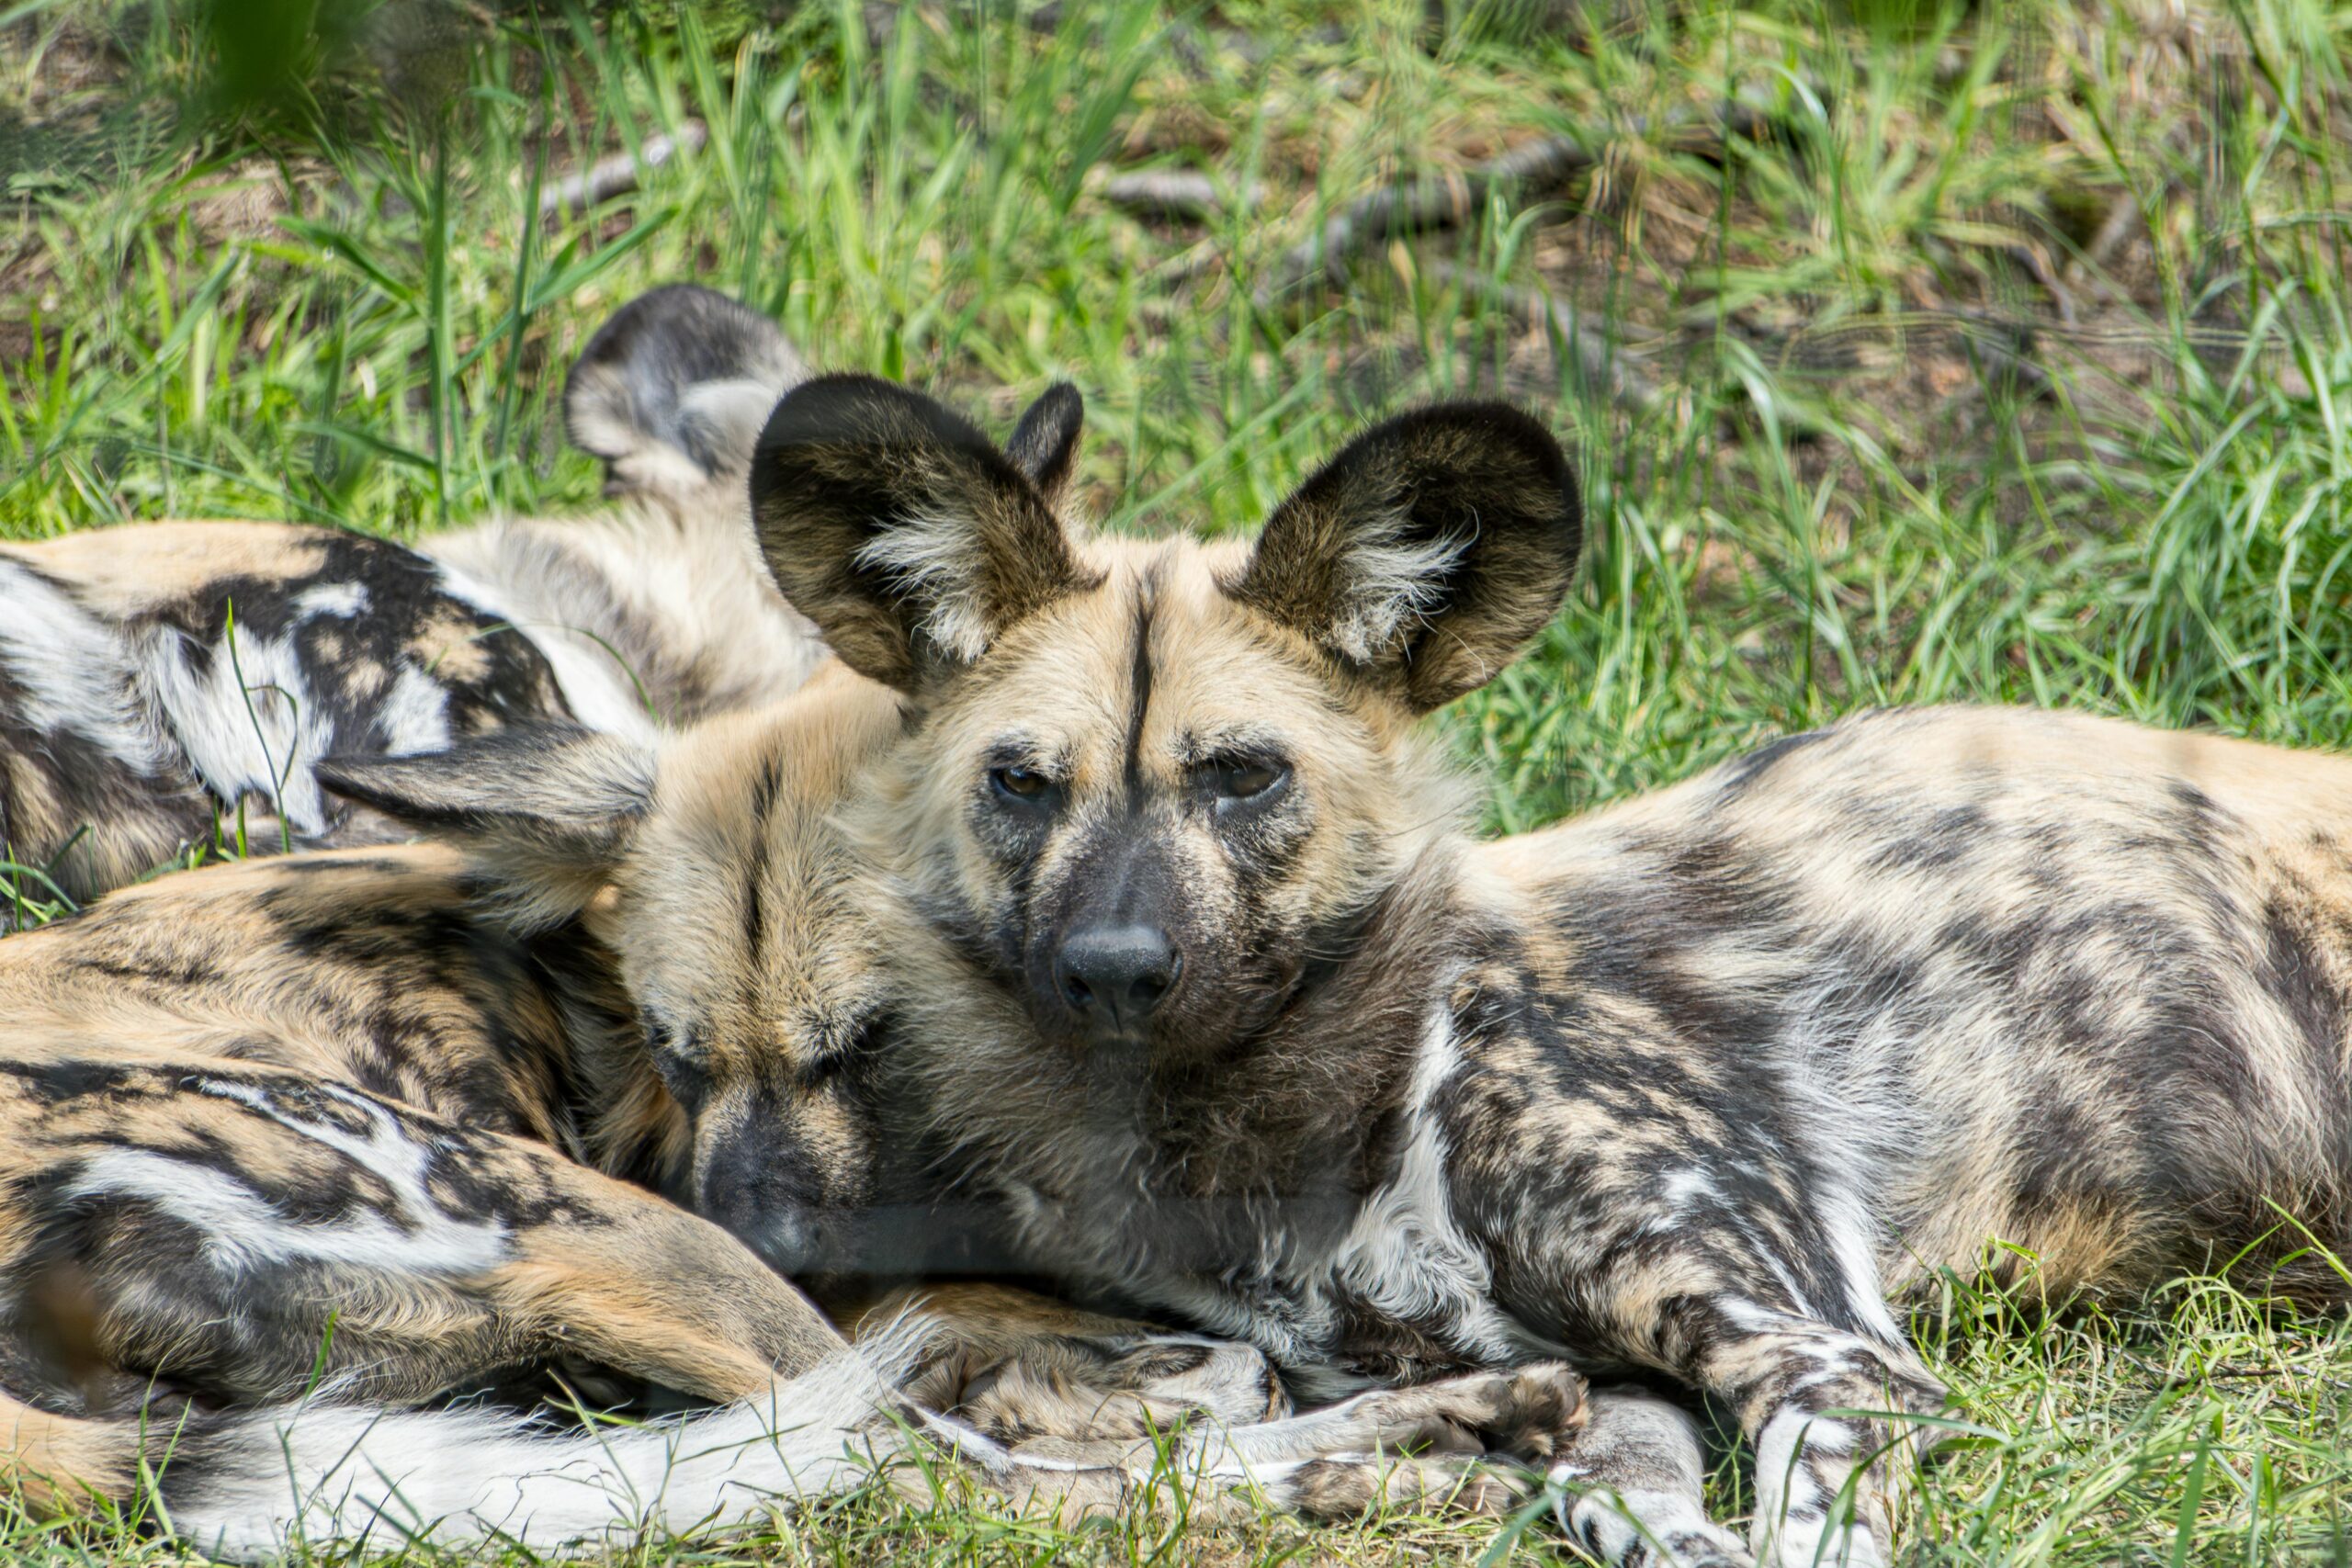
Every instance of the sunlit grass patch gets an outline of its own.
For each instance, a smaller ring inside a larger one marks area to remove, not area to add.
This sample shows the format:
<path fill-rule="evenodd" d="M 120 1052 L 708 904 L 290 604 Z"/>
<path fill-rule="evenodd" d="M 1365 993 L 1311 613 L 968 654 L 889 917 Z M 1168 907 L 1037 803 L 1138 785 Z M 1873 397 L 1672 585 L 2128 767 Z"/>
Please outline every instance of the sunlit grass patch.
<path fill-rule="evenodd" d="M 1081 495 L 1111 528 L 1247 527 L 1362 418 L 1430 396 L 1502 392 L 1540 409 L 1575 443 L 1589 491 L 1589 560 L 1572 604 L 1530 658 L 1442 721 L 1491 788 L 1490 825 L 1527 829 L 1872 703 L 1989 700 L 2073 705 L 2313 746 L 2352 740 L 2352 103 L 2341 0 L 2165 6 L 1555 3 L 928 4 L 523 8 L 328 4 L 300 58 L 225 55 L 213 5 L 17 6 L 0 17 L 0 527 L 9 538 L 174 514 L 302 518 L 402 536 L 488 512 L 589 503 L 597 475 L 560 437 L 560 374 L 607 312 L 652 283 L 695 277 L 773 312 L 816 364 L 920 382 L 1000 429 L 1052 378 L 1074 378 L 1091 407 Z M 2142 1303 L 2052 1316 L 1999 1292 L 1960 1287 L 1922 1323 L 1969 1430 L 1921 1479 L 1907 1539 L 1920 1561 L 2075 1563 L 2344 1561 L 2346 1326 L 2194 1280 Z M 1070 1532 L 948 1497 L 926 1508 L 874 1493 L 816 1508 L 728 1545 L 647 1548 L 646 1562 L 1479 1562 L 1498 1542 L 1493 1525 L 1421 1520 L 1182 1532 L 1163 1515 Z M 1542 135 L 1588 143 L 1592 165 L 1561 188 L 1495 195 L 1458 225 L 1367 244 L 1328 281 L 1273 290 L 1286 254 L 1348 203 L 1396 178 L 1467 172 Z M 0 1550 L 25 1560 L 171 1557 L 117 1522 L 6 1526 Z M 1105 197 L 1107 176 L 1132 168 L 1204 171 L 1223 205 L 1198 220 L 1130 215 Z M 31 925 L 66 911 L 39 868 L 0 867 L 0 921 Z M 635 190 L 548 209 L 557 183 L 616 153 L 644 162 Z M 1690 138 L 1734 107 L 1761 114 L 1752 134 Z M 1717 1499 L 1736 1514 L 1746 1488 L 1727 1456 Z"/>

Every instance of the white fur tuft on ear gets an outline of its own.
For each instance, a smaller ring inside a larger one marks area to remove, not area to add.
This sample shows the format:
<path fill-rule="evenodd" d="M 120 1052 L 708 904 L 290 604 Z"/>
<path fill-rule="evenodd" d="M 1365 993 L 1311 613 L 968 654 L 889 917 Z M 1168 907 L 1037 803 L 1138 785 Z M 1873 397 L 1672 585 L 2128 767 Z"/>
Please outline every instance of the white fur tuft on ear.
<path fill-rule="evenodd" d="M 710 381 L 687 388 L 680 398 L 677 417 L 679 426 L 697 441 L 697 448 L 725 462 L 729 473 L 740 470 L 748 461 L 760 433 L 783 391 L 791 385 L 752 377 Z"/>
<path fill-rule="evenodd" d="M 1332 647 L 1358 662 L 1370 662 L 1391 650 L 1404 633 L 1442 610 L 1451 575 L 1476 540 L 1475 534 L 1451 534 L 1418 540 L 1411 537 L 1411 513 L 1400 507 L 1381 517 L 1367 520 L 1340 562 L 1341 577 L 1328 636 Z"/>
<path fill-rule="evenodd" d="M 989 643 L 989 621 L 979 591 L 986 567 L 978 533 L 970 519 L 937 513 L 911 514 L 899 526 L 875 536 L 855 554 L 857 566 L 885 574 L 898 592 L 929 606 L 916 629 L 953 658 L 967 663 L 984 654 Z"/>
<path fill-rule="evenodd" d="M 1306 480 L 1271 513 L 1245 570 L 1227 586 L 1235 598 L 1297 631 L 1411 709 L 1425 713 L 1482 684 L 1516 657 L 1560 608 L 1582 545 L 1581 510 L 1573 472 L 1556 440 L 1538 421 L 1503 403 L 1454 403 L 1402 414 L 1364 432 Z"/>

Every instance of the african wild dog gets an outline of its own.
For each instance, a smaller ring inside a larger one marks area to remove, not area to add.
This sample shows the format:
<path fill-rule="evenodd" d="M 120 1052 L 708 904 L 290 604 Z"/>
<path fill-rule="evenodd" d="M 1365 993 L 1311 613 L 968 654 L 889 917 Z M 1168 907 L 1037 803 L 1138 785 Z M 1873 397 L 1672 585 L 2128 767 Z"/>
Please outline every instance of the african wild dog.
<path fill-rule="evenodd" d="M 614 511 L 587 518 L 496 521 L 405 546 L 330 527 L 251 523 L 161 523 L 82 532 L 39 543 L 0 545 L 0 846 L 77 898 L 129 881 L 212 839 L 223 818 L 243 814 L 248 848 L 368 842 L 389 836 L 383 822 L 338 808 L 320 793 L 311 768 L 328 753 L 416 753 L 520 720 L 562 716 L 628 736 L 781 695 L 807 675 L 825 651 L 760 570 L 745 514 L 743 465 L 752 440 L 779 391 L 807 373 L 774 322 L 709 290 L 685 286 L 653 290 L 618 311 L 592 339 L 566 385 L 567 419 L 575 443 L 605 460 Z"/>
<path fill-rule="evenodd" d="M 927 1056 L 907 1035 L 910 1020 L 961 1038 L 933 997 L 909 996 L 901 981 L 923 978 L 929 936 L 874 919 L 878 895 L 831 812 L 812 813 L 777 792 L 807 779 L 819 750 L 749 717 L 722 722 L 665 751 L 660 772 L 620 741 L 552 745 L 532 742 L 524 766 L 499 737 L 439 755 L 330 769 L 336 787 L 394 817 L 462 838 L 483 862 L 511 868 L 510 902 L 560 919 L 615 888 L 643 910 L 612 933 L 646 1023 L 650 1057 L 671 1096 L 723 1135 L 724 1155 L 696 1161 L 684 1200 L 721 1217 L 775 1267 L 796 1277 L 854 1289 L 899 1274 L 1011 1269 L 1000 1204 L 969 1201 L 1000 1189 L 955 1168 L 965 1150 L 908 1070 Z M 1701 1450 L 1687 1418 L 1663 1403 L 1630 1392 L 1592 1397 L 1577 1431 L 1516 1451 L 1572 1468 L 1589 1486 L 1571 1514 L 1579 1534 L 1627 1558 L 1654 1543 L 1687 1562 L 1736 1547 L 1703 1517 Z M 900 702 L 888 689 L 841 677 L 813 685 L 865 739 L 829 754 L 845 770 L 837 788 L 851 800 L 868 786 L 852 758 L 886 759 L 902 735 Z M 1012 474 L 1065 475 L 1077 436 L 1078 402 L 1065 391 L 1034 410 L 1013 444 Z M 1311 1391 L 1334 1392 L 1329 1368 L 1297 1361 L 1287 1370 Z M 632 799 L 659 803 L 628 834 L 612 830 Z M 1451 1365 L 1383 1368 L 1412 1381 L 1442 1377 Z M 983 998 L 975 1025 L 1004 1024 Z M 1362 1385 L 1361 1368 L 1341 1371 L 1337 1382 Z"/>
<path fill-rule="evenodd" d="M 2340 1298 L 2341 1280 L 2302 1249 L 2346 1243 L 2352 974 L 2352 762 L 2064 714 L 1962 709 L 1869 716 L 1775 744 L 1680 785 L 1542 832 L 1481 845 L 1417 721 L 1506 665 L 1561 604 L 1581 544 L 1575 480 L 1550 434 L 1508 407 L 1440 406 L 1375 426 L 1296 490 L 1251 543 L 1088 538 L 954 415 L 887 383 L 831 378 L 789 394 L 761 437 L 751 482 L 777 581 L 847 662 L 905 694 L 910 729 L 845 812 L 867 874 L 855 897 L 895 974 L 883 1051 L 966 1191 L 995 1193 L 1029 1268 L 1261 1346 L 1296 1381 L 1327 1393 L 1557 1356 L 1590 1373 L 1664 1376 L 1735 1411 L 1758 1456 L 1753 1548 L 1772 1563 L 1882 1562 L 1900 1463 L 1881 1454 L 1943 1399 L 1891 1309 L 1940 1269 L 2039 1258 L 2042 1290 L 2132 1292 L 2178 1267 L 2254 1258 L 2294 1292 Z M 1693 1531 L 1675 1554 L 1736 1561 L 1736 1548 Z"/>
<path fill-rule="evenodd" d="M 114 893 L 77 918 L 0 942 L 0 1472 L 49 1506 L 135 1495 L 142 1465 L 158 1469 L 168 1520 L 201 1548 L 240 1558 L 375 1531 L 548 1546 L 614 1528 L 756 1516 L 769 1499 L 839 1489 L 926 1430 L 989 1487 L 1086 1512 L 1146 1492 L 1170 1421 L 1193 1412 L 1212 1418 L 1171 1436 L 1175 1472 L 1205 1479 L 1197 1506 L 1222 1515 L 1237 1483 L 1312 1513 L 1353 1510 L 1385 1493 L 1500 1507 L 1521 1490 L 1463 1452 L 1541 1450 L 1575 1430 L 1581 1383 L 1556 1368 L 1479 1375 L 1295 1416 L 1260 1353 L 982 1290 L 905 1294 L 865 1311 L 856 1354 L 807 1300 L 725 1230 L 657 1194 L 730 1213 L 729 1187 L 774 1130 L 752 1113 L 777 1084 L 821 1080 L 831 1021 L 854 1014 L 865 988 L 852 956 L 783 966 L 774 986 L 751 966 L 817 934 L 695 921 L 707 871 L 773 833 L 776 896 L 820 915 L 827 896 L 789 846 L 825 823 L 858 758 L 897 732 L 896 712 L 844 674 L 771 711 L 712 720 L 656 761 L 622 737 L 513 729 L 447 756 L 323 761 L 321 771 L 478 846 L 335 850 L 197 870 Z M 724 1406 L 684 1421 L 564 1438 L 442 1404 L 450 1393 L 513 1384 L 552 1363 L 577 1389 L 642 1383 Z M 682 981 L 712 998 L 693 1068 L 643 1048 Z M 821 1114 L 799 1118 L 804 1154 L 823 1154 Z"/>
<path fill-rule="evenodd" d="M 863 787 L 864 769 L 896 745 L 904 721 L 895 694 L 842 672 L 820 676 L 795 703 L 805 717 L 786 724 L 758 715 L 718 720 L 662 749 L 659 766 L 611 738 L 536 740 L 525 731 L 460 746 L 448 754 L 327 767 L 335 783 L 390 814 L 461 840 L 481 864 L 501 868 L 501 902 L 523 919 L 563 920 L 573 910 L 608 935 L 645 1027 L 649 1060 L 702 1149 L 670 1177 L 681 1200 L 719 1217 L 773 1266 L 853 1303 L 907 1275 L 1004 1272 L 1010 1267 L 999 1206 L 969 1200 L 903 1069 L 895 953 L 869 916 L 868 891 L 834 809 L 811 808 L 829 788 L 843 801 Z M 1655 1400 L 1609 1393 L 1544 1419 L 1533 1393 L 1560 1386 L 1541 1368 L 1510 1431 L 1487 1433 L 1504 1458 L 1572 1466 L 1592 1487 L 1575 1517 L 1588 1539 L 1628 1548 L 1646 1534 L 1690 1561 L 1724 1539 L 1705 1522 L 1701 1504 L 1702 1457 L 1685 1418 Z M 967 1351 L 937 1384 L 928 1372 L 909 1390 L 1001 1438 L 1088 1427 L 1100 1374 L 1071 1389 L 1036 1375 L 1037 1355 L 994 1356 L 997 1369 L 971 1376 Z M 1315 1513 L 1344 1510 L 1362 1501 L 1366 1468 L 1334 1464 L 1288 1477 L 1289 1500 Z M 648 1083 L 609 1103 L 659 1096 Z M 969 1338 L 979 1314 L 975 1303 L 958 1323 Z M 1414 1489 L 1443 1478 L 1424 1471 L 1408 1478 Z M 813 716 L 827 726 L 820 743 L 807 729 Z"/>

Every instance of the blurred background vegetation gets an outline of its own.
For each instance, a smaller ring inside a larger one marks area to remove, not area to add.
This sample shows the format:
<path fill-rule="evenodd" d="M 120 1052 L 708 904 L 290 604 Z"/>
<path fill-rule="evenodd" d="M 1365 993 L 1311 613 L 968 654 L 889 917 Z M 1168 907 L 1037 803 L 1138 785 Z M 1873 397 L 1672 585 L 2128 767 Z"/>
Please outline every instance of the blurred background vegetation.
<path fill-rule="evenodd" d="M 1110 528 L 1247 527 L 1357 420 L 1438 394 L 1499 391 L 1544 412 L 1579 453 L 1590 504 L 1589 567 L 1539 652 L 1442 720 L 1491 784 L 1490 826 L 1526 828 L 1867 704 L 1970 699 L 2070 705 L 2303 744 L 2343 746 L 2352 716 L 2352 6 L 2336 0 L 1768 0 L 1731 6 L 1642 0 L 774 2 L 567 6 L 554 0 L 30 0 L 0 9 L 0 533 L 19 537 L 166 514 L 300 518 L 401 536 L 491 511 L 591 504 L 594 467 L 562 444 L 561 372 L 608 311 L 654 282 L 696 278 L 773 312 L 815 364 L 908 378 L 999 429 L 1051 378 L 1077 380 L 1091 409 L 1083 501 Z M 1937 1324 L 1977 1435 L 1916 1504 L 1928 1559 L 2179 1562 L 2340 1551 L 2348 1348 L 2339 1327 L 2261 1308 L 2207 1280 L 2123 1319 L 2043 1320 L 1960 1281 Z M 1492 1539 L 1373 1532 L 1237 1545 L 1238 1555 L 1486 1552 Z M 1060 1537 L 932 1521 L 891 1550 L 1059 1554 Z M 780 1537 L 763 1554 L 837 1554 L 894 1504 L 843 1534 Z M 1174 1550 L 1148 1529 L 1099 1550 L 1121 1557 Z"/>

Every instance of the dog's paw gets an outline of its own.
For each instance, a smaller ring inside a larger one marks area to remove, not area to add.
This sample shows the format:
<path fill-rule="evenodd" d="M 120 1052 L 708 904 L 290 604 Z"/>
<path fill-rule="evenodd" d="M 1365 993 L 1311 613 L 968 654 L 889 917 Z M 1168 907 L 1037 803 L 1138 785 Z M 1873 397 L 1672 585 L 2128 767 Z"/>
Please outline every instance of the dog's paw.
<path fill-rule="evenodd" d="M 1359 1395 L 1316 1416 L 1332 1425 L 1329 1446 L 1412 1453 L 1495 1454 L 1539 1463 L 1556 1452 L 1583 1423 L 1584 1380 L 1556 1362 L 1463 1374 L 1402 1389 L 1379 1390 Z"/>
<path fill-rule="evenodd" d="M 1270 1490 L 1278 1503 L 1305 1517 L 1344 1520 L 1381 1509 L 1504 1516 L 1523 1504 L 1537 1490 L 1534 1479 L 1526 1472 L 1459 1454 L 1424 1454 L 1409 1456 L 1335 1457 L 1302 1461 Z"/>

